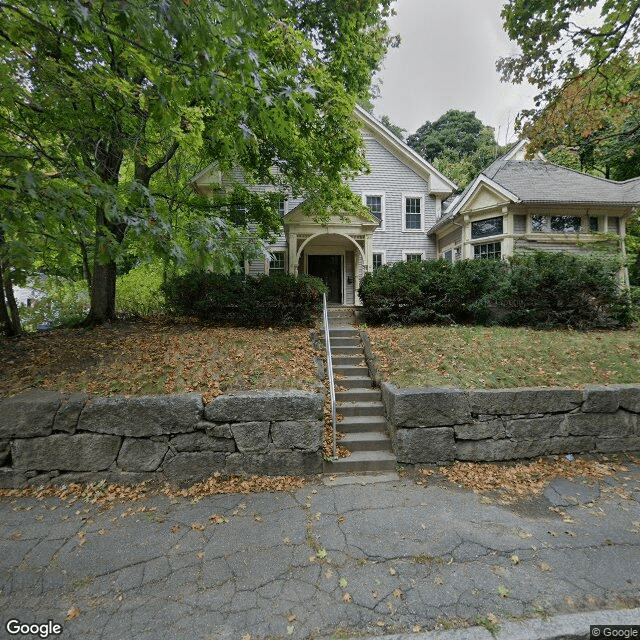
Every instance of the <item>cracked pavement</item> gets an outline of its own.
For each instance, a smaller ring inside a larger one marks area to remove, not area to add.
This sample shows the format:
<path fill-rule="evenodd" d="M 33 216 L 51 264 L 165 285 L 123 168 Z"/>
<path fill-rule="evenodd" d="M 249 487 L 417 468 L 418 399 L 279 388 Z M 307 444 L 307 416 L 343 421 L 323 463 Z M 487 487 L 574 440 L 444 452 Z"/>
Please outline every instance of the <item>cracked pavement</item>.
<path fill-rule="evenodd" d="M 196 501 L 155 496 L 136 502 L 119 503 L 109 510 L 79 501 L 71 505 L 58 499 L 13 498 L 0 500 L 0 609 L 3 613 L 0 638 L 10 638 L 4 624 L 12 617 L 26 623 L 53 621 L 63 625 L 62 639 L 205 639 L 345 637 L 358 634 L 406 633 L 471 624 L 492 613 L 500 622 L 566 613 L 640 607 L 640 467 L 629 464 L 628 471 L 599 482 L 591 479 L 555 480 L 539 498 L 510 506 L 433 477 L 420 485 L 412 478 L 385 477 L 375 482 L 359 477 L 317 480 L 292 493 L 263 493 L 210 496 Z M 76 607 L 76 617 L 64 619 Z"/>

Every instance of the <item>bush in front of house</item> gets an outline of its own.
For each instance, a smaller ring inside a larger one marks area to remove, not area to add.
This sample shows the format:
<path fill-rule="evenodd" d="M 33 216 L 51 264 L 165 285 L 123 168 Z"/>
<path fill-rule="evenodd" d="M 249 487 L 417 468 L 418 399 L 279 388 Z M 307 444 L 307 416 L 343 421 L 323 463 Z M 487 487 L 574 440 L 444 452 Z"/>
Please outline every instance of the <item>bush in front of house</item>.
<path fill-rule="evenodd" d="M 286 274 L 249 276 L 235 274 L 225 275 L 201 271 L 195 271 L 173 277 L 162 287 L 169 309 L 176 314 L 194 316 L 209 324 L 251 327 L 260 326 L 277 326 L 281 327 L 312 324 L 322 310 L 322 295 L 327 289 L 319 279 L 304 275 L 296 276 Z"/>
<path fill-rule="evenodd" d="M 600 254 L 582 255 L 539 251 L 528 253 L 517 254 L 509 260 L 510 265 L 507 277 L 490 297 L 500 310 L 500 323 L 508 325 L 544 327 L 570 327 L 578 329 L 609 328 L 629 325 L 632 321 L 632 308 L 628 290 L 622 289 L 619 284 L 618 273 L 623 264 L 620 257 Z"/>
<path fill-rule="evenodd" d="M 444 324 L 486 321 L 489 311 L 487 296 L 504 277 L 506 265 L 498 261 L 484 260 L 449 262 L 441 259 L 417 262 L 401 262 L 386 266 L 364 276 L 359 291 L 363 307 L 364 320 L 372 324 Z"/>
<path fill-rule="evenodd" d="M 592 328 L 626 326 L 632 322 L 632 309 L 628 293 L 620 289 L 617 274 L 622 265 L 618 257 L 544 252 L 517 254 L 507 262 L 491 260 L 464 260 L 451 263 L 443 260 L 392 264 L 365 275 L 359 290 L 365 321 L 372 324 L 408 324 L 496 323 L 515 326 Z"/>

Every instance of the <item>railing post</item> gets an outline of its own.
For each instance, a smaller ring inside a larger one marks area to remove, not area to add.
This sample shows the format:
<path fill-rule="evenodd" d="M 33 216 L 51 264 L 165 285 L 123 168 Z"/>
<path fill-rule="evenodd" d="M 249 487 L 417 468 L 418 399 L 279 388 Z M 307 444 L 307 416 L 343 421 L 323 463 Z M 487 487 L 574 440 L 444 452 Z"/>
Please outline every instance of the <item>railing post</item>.
<path fill-rule="evenodd" d="M 329 333 L 328 310 L 327 306 L 326 293 L 323 293 L 323 320 L 325 336 L 325 344 L 327 364 L 327 375 L 329 384 L 331 407 L 332 429 L 332 456 L 334 460 L 337 459 L 336 448 L 336 406 L 335 389 L 332 364 L 332 357 Z"/>

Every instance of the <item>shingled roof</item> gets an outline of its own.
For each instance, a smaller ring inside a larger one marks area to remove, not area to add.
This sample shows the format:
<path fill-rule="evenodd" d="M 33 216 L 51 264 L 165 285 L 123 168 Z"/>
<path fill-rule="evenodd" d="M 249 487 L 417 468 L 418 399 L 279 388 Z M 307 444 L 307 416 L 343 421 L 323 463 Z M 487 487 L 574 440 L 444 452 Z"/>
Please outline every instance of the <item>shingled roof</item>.
<path fill-rule="evenodd" d="M 513 201 L 526 204 L 547 204 L 629 206 L 640 205 L 640 178 L 619 182 L 593 176 L 551 163 L 539 157 L 533 160 L 518 159 L 522 154 L 526 141 L 521 141 L 506 154 L 492 162 L 460 195 L 449 197 L 443 217 L 429 230 L 433 232 L 455 218 L 464 204 L 482 183 L 505 191 Z"/>

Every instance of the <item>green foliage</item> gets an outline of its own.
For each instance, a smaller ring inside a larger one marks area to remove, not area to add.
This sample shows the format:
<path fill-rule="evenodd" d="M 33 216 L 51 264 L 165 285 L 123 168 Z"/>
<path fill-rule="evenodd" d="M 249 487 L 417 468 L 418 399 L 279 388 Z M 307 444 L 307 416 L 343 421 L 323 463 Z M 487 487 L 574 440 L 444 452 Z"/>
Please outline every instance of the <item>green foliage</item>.
<path fill-rule="evenodd" d="M 372 324 L 436 324 L 497 322 L 501 324 L 540 327 L 571 327 L 580 329 L 627 326 L 632 320 L 628 293 L 620 290 L 617 276 L 622 263 L 618 257 L 598 255 L 585 256 L 550 252 L 533 252 L 512 257 L 509 263 L 489 260 L 436 261 L 400 263 L 384 267 L 364 276 L 359 290 L 365 321 Z"/>
<path fill-rule="evenodd" d="M 631 310 L 628 292 L 620 289 L 618 274 L 623 262 L 617 256 L 591 255 L 580 255 L 550 252 L 533 252 L 515 255 L 511 258 L 508 276 L 492 296 L 492 301 L 501 308 L 501 324 L 540 327 L 571 327 L 579 329 L 625 326 L 631 322 Z"/>
<path fill-rule="evenodd" d="M 363 315 L 366 322 L 373 324 L 448 324 L 460 322 L 481 322 L 487 319 L 488 309 L 485 298 L 503 277 L 506 269 L 505 263 L 490 260 L 460 261 L 453 263 L 439 259 L 438 261 L 402 262 L 380 268 L 374 272 L 366 274 L 361 283 L 359 292 L 363 305 Z"/>
<path fill-rule="evenodd" d="M 127 273 L 117 277 L 116 304 L 118 312 L 128 314 L 144 316 L 163 311 L 165 301 L 161 288 L 163 281 L 162 267 L 158 262 L 139 265 Z"/>
<path fill-rule="evenodd" d="M 85 280 L 75 281 L 61 277 L 51 276 L 36 287 L 45 292 L 45 296 L 37 301 L 33 308 L 21 307 L 20 310 L 24 331 L 36 331 L 38 324 L 48 322 L 53 326 L 73 326 L 82 321 L 86 315 L 89 305 L 89 294 Z"/>
<path fill-rule="evenodd" d="M 407 130 L 399 126 L 393 123 L 387 115 L 383 115 L 380 120 L 382 124 L 394 134 L 398 138 L 403 141 Z"/>
<path fill-rule="evenodd" d="M 224 275 L 198 271 L 171 278 L 162 288 L 169 307 L 174 313 L 195 316 L 208 323 L 216 325 L 228 325 L 249 327 L 262 326 L 273 327 L 311 324 L 318 317 L 322 307 L 322 293 L 327 290 L 319 279 L 304 275 L 296 276 L 285 274 L 252 277 L 241 275 Z"/>
<path fill-rule="evenodd" d="M 190 177 L 213 162 L 223 173 L 240 166 L 248 182 L 273 183 L 314 199 L 321 216 L 356 205 L 344 179 L 366 168 L 353 109 L 357 99 L 368 96 L 371 79 L 391 41 L 386 24 L 392 0 L 363 0 L 357 3 L 319 3 L 314 0 L 259 0 L 247 3 L 221 3 L 214 0 L 155 2 L 69 2 L 65 0 L 36 0 L 3 5 L 0 44 L 0 143 L 5 161 L 0 169 L 0 222 L 16 268 L 39 262 L 52 265 L 53 271 L 81 267 L 92 276 L 91 321 L 114 319 L 116 262 L 128 250 L 143 258 L 159 252 L 176 261 L 185 258 L 188 227 L 208 233 L 215 250 L 230 235 L 223 225 L 249 229 L 255 224 L 264 236 L 280 228 L 281 220 L 264 199 L 245 194 L 249 206 L 235 207 L 236 189 L 218 193 L 211 203 L 191 190 Z M 34 240 L 39 229 L 44 231 L 49 244 Z M 193 174 L 185 169 L 199 165 Z"/>
<path fill-rule="evenodd" d="M 474 114 L 476 113 L 451 109 L 433 123 L 428 121 L 407 138 L 407 144 L 429 161 L 434 163 L 437 169 L 464 187 L 471 182 L 476 175 L 496 158 L 500 151 L 494 137 L 493 129 L 483 124 Z"/>

